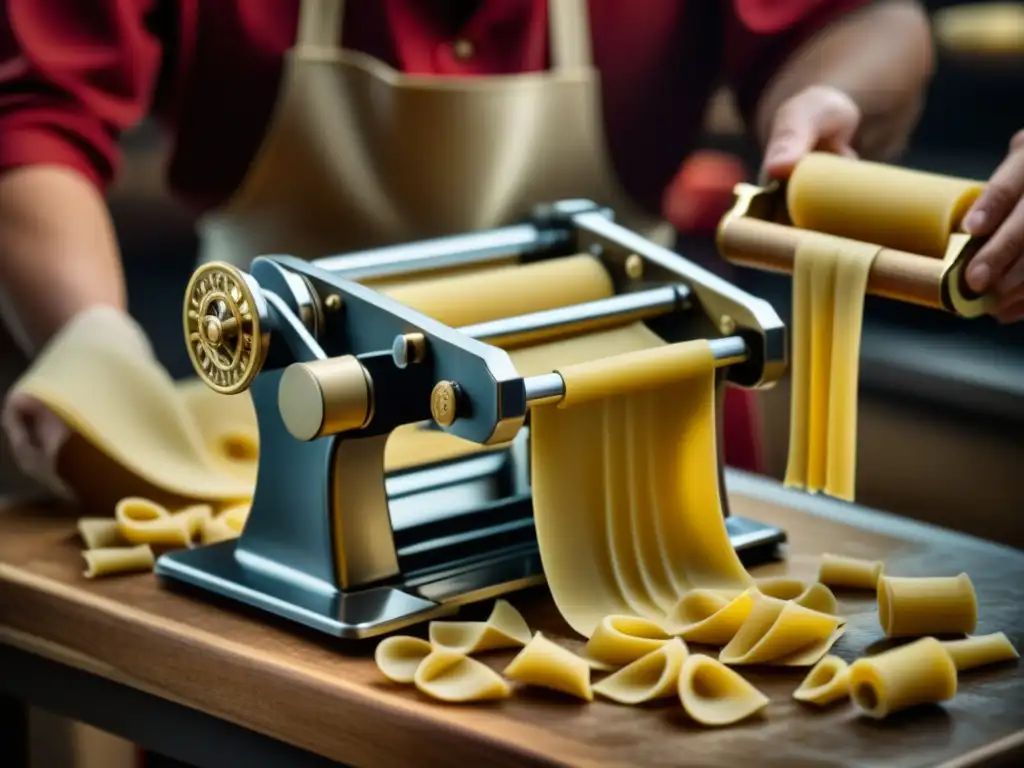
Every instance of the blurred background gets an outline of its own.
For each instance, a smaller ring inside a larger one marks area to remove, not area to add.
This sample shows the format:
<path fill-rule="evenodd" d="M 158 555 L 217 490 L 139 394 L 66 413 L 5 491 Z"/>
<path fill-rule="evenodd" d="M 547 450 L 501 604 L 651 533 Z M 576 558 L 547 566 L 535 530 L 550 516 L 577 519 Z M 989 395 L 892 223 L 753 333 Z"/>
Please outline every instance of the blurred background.
<path fill-rule="evenodd" d="M 1019 437 L 1024 431 L 1024 324 L 1004 327 L 989 320 L 964 321 L 936 312 L 868 298 L 862 358 L 858 499 L 865 504 L 1024 548 L 1024 448 Z M 941 21 L 938 69 L 921 124 L 902 162 L 911 167 L 981 179 L 987 178 L 1006 153 L 1008 138 L 1024 125 L 1024 27 L 1019 28 L 1016 47 L 972 42 L 943 43 Z M 130 282 L 131 310 L 149 331 L 160 354 L 176 377 L 191 374 L 179 325 L 180 302 L 197 245 L 190 216 L 165 195 L 163 184 L 164 147 L 154 127 L 144 124 L 124 139 L 125 169 L 111 199 Z M 681 231 L 679 251 L 708 265 L 716 262 L 712 236 L 716 222 L 729 204 L 732 184 L 756 177 L 757 150 L 744 140 L 727 92 L 721 92 L 709 107 L 702 149 L 682 170 L 666 197 L 666 209 Z M 768 461 L 772 475 L 782 477 L 788 434 L 788 381 L 763 396 Z M 790 278 L 743 271 L 729 274 L 750 291 L 771 301 L 788 321 Z M 10 487 L 10 477 L 9 452 L 0 452 L 0 487 Z M 15 374 L 0 370 L 0 392 Z M 927 2 L 933 12 L 956 3 Z"/>

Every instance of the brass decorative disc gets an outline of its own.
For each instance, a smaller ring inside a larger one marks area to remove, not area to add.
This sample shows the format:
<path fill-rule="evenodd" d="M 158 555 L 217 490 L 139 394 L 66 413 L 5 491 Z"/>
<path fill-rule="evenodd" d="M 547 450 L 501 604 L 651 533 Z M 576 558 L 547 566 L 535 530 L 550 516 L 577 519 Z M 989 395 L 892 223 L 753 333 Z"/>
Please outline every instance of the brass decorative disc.
<path fill-rule="evenodd" d="M 266 356 L 270 335 L 262 326 L 254 295 L 242 272 L 230 264 L 212 262 L 198 267 L 187 286 L 183 311 L 184 334 L 190 359 L 199 377 L 212 389 L 223 394 L 235 394 L 245 391 L 259 372 Z"/>

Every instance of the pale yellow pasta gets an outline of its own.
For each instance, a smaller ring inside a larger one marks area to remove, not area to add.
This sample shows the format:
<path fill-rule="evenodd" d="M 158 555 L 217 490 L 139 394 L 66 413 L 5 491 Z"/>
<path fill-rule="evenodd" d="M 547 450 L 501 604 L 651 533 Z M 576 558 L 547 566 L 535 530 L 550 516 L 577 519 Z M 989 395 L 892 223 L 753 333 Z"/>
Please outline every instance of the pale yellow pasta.
<path fill-rule="evenodd" d="M 602 696 L 622 704 L 634 705 L 676 695 L 678 690 L 678 678 L 684 661 L 688 655 L 688 649 L 682 640 L 675 638 L 593 685 L 593 691 Z"/>
<path fill-rule="evenodd" d="M 793 667 L 808 667 L 817 664 L 832 648 L 835 643 L 842 637 L 846 630 L 845 626 L 840 625 L 828 636 L 817 640 L 795 652 L 769 662 L 772 666 Z"/>
<path fill-rule="evenodd" d="M 821 557 L 819 568 L 818 581 L 827 586 L 855 589 L 875 590 L 883 573 L 884 565 L 882 561 L 874 561 L 825 553 Z"/>
<path fill-rule="evenodd" d="M 504 670 L 503 674 L 508 678 L 519 683 L 555 690 L 591 702 L 594 696 L 591 684 L 591 668 L 587 661 L 551 641 L 538 632 L 533 638 L 517 655 Z"/>
<path fill-rule="evenodd" d="M 690 654 L 683 663 L 678 680 L 678 694 L 682 705 L 688 716 L 700 724 L 708 726 L 723 726 L 741 721 L 764 709 L 769 704 L 769 699 L 735 671 L 715 659 L 699 654 Z"/>
<path fill-rule="evenodd" d="M 883 576 L 879 581 L 877 593 L 879 622 L 888 637 L 918 637 L 928 635 L 970 634 L 976 630 L 978 612 L 977 599 L 972 582 L 966 572 L 954 577 L 927 577 L 919 578 Z"/>
<path fill-rule="evenodd" d="M 793 601 L 804 607 L 823 613 L 834 615 L 838 614 L 838 604 L 834 594 L 827 586 L 819 582 L 814 582 L 810 586 Z M 840 623 L 846 621 L 840 617 Z"/>
<path fill-rule="evenodd" d="M 416 671 L 422 662 L 434 649 L 430 643 L 422 639 L 408 636 L 394 636 L 385 639 L 380 642 L 375 650 L 375 661 L 378 668 L 385 677 L 393 682 L 407 684 L 414 683 Z"/>
<path fill-rule="evenodd" d="M 938 640 L 928 637 L 871 657 L 859 659 L 852 664 L 849 671 L 851 696 L 854 704 L 861 713 L 869 717 L 880 719 L 898 711 L 922 704 L 942 702 L 953 698 L 957 691 L 957 670 L 950 655 Z"/>
<path fill-rule="evenodd" d="M 512 690 L 505 680 L 488 666 L 463 654 L 443 649 L 436 649 L 423 659 L 416 668 L 413 681 L 419 692 L 436 699 L 451 703 L 481 702 L 508 698 Z"/>
<path fill-rule="evenodd" d="M 511 604 L 504 600 L 497 600 L 487 621 L 479 622 L 432 621 L 429 626 L 429 639 L 435 646 L 467 654 L 491 650 L 526 646 L 531 640 L 531 632 L 524 618 Z"/>
<path fill-rule="evenodd" d="M 709 645 L 722 646 L 729 642 L 749 616 L 754 604 L 752 591 L 745 591 L 730 599 L 725 595 L 732 594 L 706 589 L 697 589 L 686 592 L 670 613 L 668 618 L 672 633 L 689 642 Z"/>
<path fill-rule="evenodd" d="M 184 521 L 191 540 L 200 536 L 203 528 L 207 521 L 211 519 L 213 514 L 212 506 L 204 504 L 197 504 L 183 509 L 171 514 L 172 519 Z"/>
<path fill-rule="evenodd" d="M 961 640 L 947 641 L 941 644 L 950 655 L 958 671 L 964 671 L 979 667 L 1019 659 L 1019 654 L 1003 631 L 992 634 L 970 637 Z"/>
<path fill-rule="evenodd" d="M 826 655 L 812 669 L 793 695 L 795 700 L 823 707 L 849 697 L 849 666 L 846 661 L 839 657 L 832 655 Z"/>
<path fill-rule="evenodd" d="M 791 600 L 802 606 L 824 613 L 835 615 L 838 611 L 838 604 L 834 595 L 827 586 L 819 582 L 808 585 L 797 579 L 786 577 L 759 579 L 755 582 L 757 590 L 767 596 L 785 600 Z"/>
<path fill-rule="evenodd" d="M 223 519 L 216 517 L 203 522 L 200 535 L 200 540 L 203 545 L 209 545 L 238 538 L 239 532 L 236 530 Z"/>
<path fill-rule="evenodd" d="M 598 625 L 585 647 L 584 656 L 601 664 L 613 666 L 622 666 L 642 657 L 670 641 L 673 637 L 664 626 L 651 620 L 630 616 L 606 616 Z"/>
<path fill-rule="evenodd" d="M 836 617 L 814 611 L 792 602 L 755 594 L 753 609 L 736 634 L 720 653 L 719 660 L 730 665 L 781 663 L 792 666 L 815 664 L 834 642 L 839 623 Z"/>
<path fill-rule="evenodd" d="M 238 534 L 243 532 L 252 504 L 246 503 L 232 506 L 222 511 L 217 517 Z"/>
<path fill-rule="evenodd" d="M 116 546 L 126 543 L 119 532 L 117 521 L 112 518 L 83 517 L 77 520 L 77 530 L 87 549 L 92 549 Z"/>
<path fill-rule="evenodd" d="M 164 507 L 149 500 L 136 497 L 128 497 L 119 501 L 115 508 L 115 516 L 120 534 L 127 541 L 133 544 L 146 544 L 170 547 L 188 547 L 192 544 L 191 529 L 191 519 L 186 517 L 174 517 Z"/>
<path fill-rule="evenodd" d="M 129 547 L 104 547 L 86 550 L 82 552 L 86 564 L 85 577 L 90 578 L 135 572 L 151 571 L 155 563 L 154 553 L 148 543 Z"/>

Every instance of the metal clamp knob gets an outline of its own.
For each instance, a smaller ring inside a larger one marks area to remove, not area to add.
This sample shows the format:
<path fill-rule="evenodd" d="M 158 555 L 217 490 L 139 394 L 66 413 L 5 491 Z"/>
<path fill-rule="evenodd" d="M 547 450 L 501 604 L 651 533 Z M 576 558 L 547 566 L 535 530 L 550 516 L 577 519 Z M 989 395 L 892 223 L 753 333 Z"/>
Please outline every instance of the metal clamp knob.
<path fill-rule="evenodd" d="M 282 374 L 278 390 L 278 403 L 281 416 L 287 430 L 297 440 L 310 441 L 323 436 L 332 435 L 365 427 L 372 418 L 373 408 L 372 380 L 364 367 L 353 355 L 289 365 Z"/>

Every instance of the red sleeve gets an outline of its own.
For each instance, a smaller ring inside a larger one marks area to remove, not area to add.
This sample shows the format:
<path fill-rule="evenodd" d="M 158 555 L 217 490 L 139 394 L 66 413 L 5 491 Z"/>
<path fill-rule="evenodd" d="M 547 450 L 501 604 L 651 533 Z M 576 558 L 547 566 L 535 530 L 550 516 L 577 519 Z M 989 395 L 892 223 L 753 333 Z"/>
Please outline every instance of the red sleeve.
<path fill-rule="evenodd" d="M 736 97 L 741 114 L 751 124 L 762 92 L 775 73 L 796 50 L 816 33 L 853 11 L 869 4 L 873 0 L 732 0 L 727 4 L 724 46 L 724 74 Z"/>
<path fill-rule="evenodd" d="M 146 28 L 146 17 L 158 0 L 0 0 L 0 172 L 19 166 L 53 164 L 73 168 L 103 187 L 112 180 L 119 157 L 117 146 L 121 133 L 146 116 L 160 66 L 160 44 Z"/>

